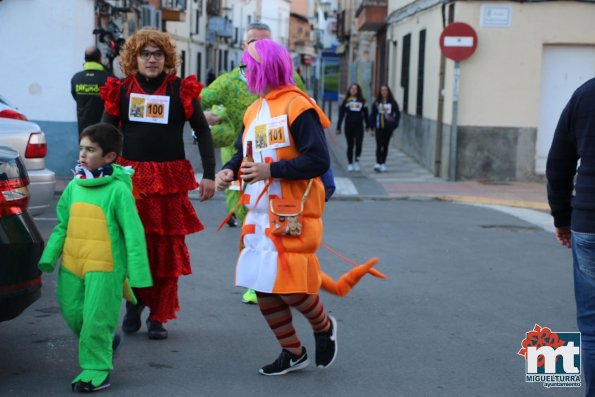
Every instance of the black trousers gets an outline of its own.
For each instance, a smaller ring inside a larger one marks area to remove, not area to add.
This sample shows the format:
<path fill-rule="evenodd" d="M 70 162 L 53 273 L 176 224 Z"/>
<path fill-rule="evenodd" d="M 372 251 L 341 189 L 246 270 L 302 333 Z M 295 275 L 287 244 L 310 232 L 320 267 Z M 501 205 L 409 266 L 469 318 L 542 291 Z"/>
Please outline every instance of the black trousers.
<path fill-rule="evenodd" d="M 353 163 L 353 159 L 354 149 L 355 147 L 355 161 L 359 161 L 362 151 L 362 146 L 364 134 L 364 128 L 360 125 L 350 125 L 346 123 L 345 128 L 345 135 L 347 142 L 347 155 L 348 163 L 351 164 Z"/>
<path fill-rule="evenodd" d="M 390 140 L 393 134 L 393 130 L 381 129 L 376 129 L 375 133 L 376 143 L 376 162 L 379 164 L 384 164 L 386 161 Z"/>

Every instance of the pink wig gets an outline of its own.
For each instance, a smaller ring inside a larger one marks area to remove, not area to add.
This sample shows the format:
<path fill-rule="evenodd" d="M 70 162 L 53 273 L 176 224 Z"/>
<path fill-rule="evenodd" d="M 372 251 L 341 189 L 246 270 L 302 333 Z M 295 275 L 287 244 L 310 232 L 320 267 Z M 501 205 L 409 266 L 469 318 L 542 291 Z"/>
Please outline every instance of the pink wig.
<path fill-rule="evenodd" d="M 249 90 L 255 94 L 262 95 L 269 89 L 275 89 L 284 86 L 291 85 L 295 85 L 293 78 L 293 66 L 290 54 L 285 47 L 270 39 L 262 39 L 250 44 L 248 50 L 244 52 L 242 60 L 246 65 L 246 78 Z"/>

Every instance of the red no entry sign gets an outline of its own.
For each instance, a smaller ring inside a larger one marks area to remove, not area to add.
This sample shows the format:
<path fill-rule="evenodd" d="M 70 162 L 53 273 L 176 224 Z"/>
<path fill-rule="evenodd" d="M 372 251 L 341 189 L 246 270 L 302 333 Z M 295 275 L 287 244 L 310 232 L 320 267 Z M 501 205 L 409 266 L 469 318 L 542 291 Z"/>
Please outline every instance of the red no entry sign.
<path fill-rule="evenodd" d="M 470 57 L 475 51 L 477 47 L 477 35 L 473 28 L 467 24 L 460 22 L 456 22 L 448 25 L 443 31 L 440 37 L 440 47 L 443 54 L 448 58 L 455 61 L 461 61 Z"/>

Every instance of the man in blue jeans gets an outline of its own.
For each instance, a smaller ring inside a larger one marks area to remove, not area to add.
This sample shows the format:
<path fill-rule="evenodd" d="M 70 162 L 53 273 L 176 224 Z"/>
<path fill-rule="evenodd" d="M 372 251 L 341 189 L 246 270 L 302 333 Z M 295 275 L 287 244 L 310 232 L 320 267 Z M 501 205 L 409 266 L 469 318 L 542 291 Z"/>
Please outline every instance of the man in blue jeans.
<path fill-rule="evenodd" d="M 581 342 L 582 372 L 587 396 L 595 396 L 595 308 L 595 79 L 591 79 L 576 90 L 561 114 L 548 156 L 546 170 L 548 199 L 556 230 L 556 238 L 562 246 L 573 249 L 574 284 L 578 327 L 581 334 Z M 578 160 L 581 166 L 577 169 Z"/>

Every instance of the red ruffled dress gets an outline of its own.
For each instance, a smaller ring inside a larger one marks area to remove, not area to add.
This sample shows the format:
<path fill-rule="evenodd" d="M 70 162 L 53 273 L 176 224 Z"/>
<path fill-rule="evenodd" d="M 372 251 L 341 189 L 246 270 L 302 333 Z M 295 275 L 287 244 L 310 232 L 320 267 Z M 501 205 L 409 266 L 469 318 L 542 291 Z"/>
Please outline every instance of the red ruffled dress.
<path fill-rule="evenodd" d="M 193 115 L 192 99 L 197 98 L 202 87 L 192 75 L 182 81 L 172 74 L 163 76 L 163 81 L 149 82 L 159 86 L 151 93 L 151 85 L 142 87 L 137 76 L 131 76 L 123 81 L 110 79 L 102 90 L 106 110 L 113 122 L 118 120 L 124 135 L 124 155 L 117 160 L 118 164 L 131 167 L 136 171 L 132 179 L 138 211 L 145 230 L 149 260 L 154 284 L 152 288 L 133 289 L 140 301 L 151 309 L 150 319 L 164 323 L 175 318 L 179 309 L 178 290 L 178 276 L 191 274 L 190 256 L 185 241 L 185 236 L 204 229 L 188 197 L 188 191 L 198 188 L 191 162 L 185 159 L 182 134 L 185 122 Z M 130 93 L 170 96 L 169 124 L 160 124 L 131 121 L 128 116 Z"/>

